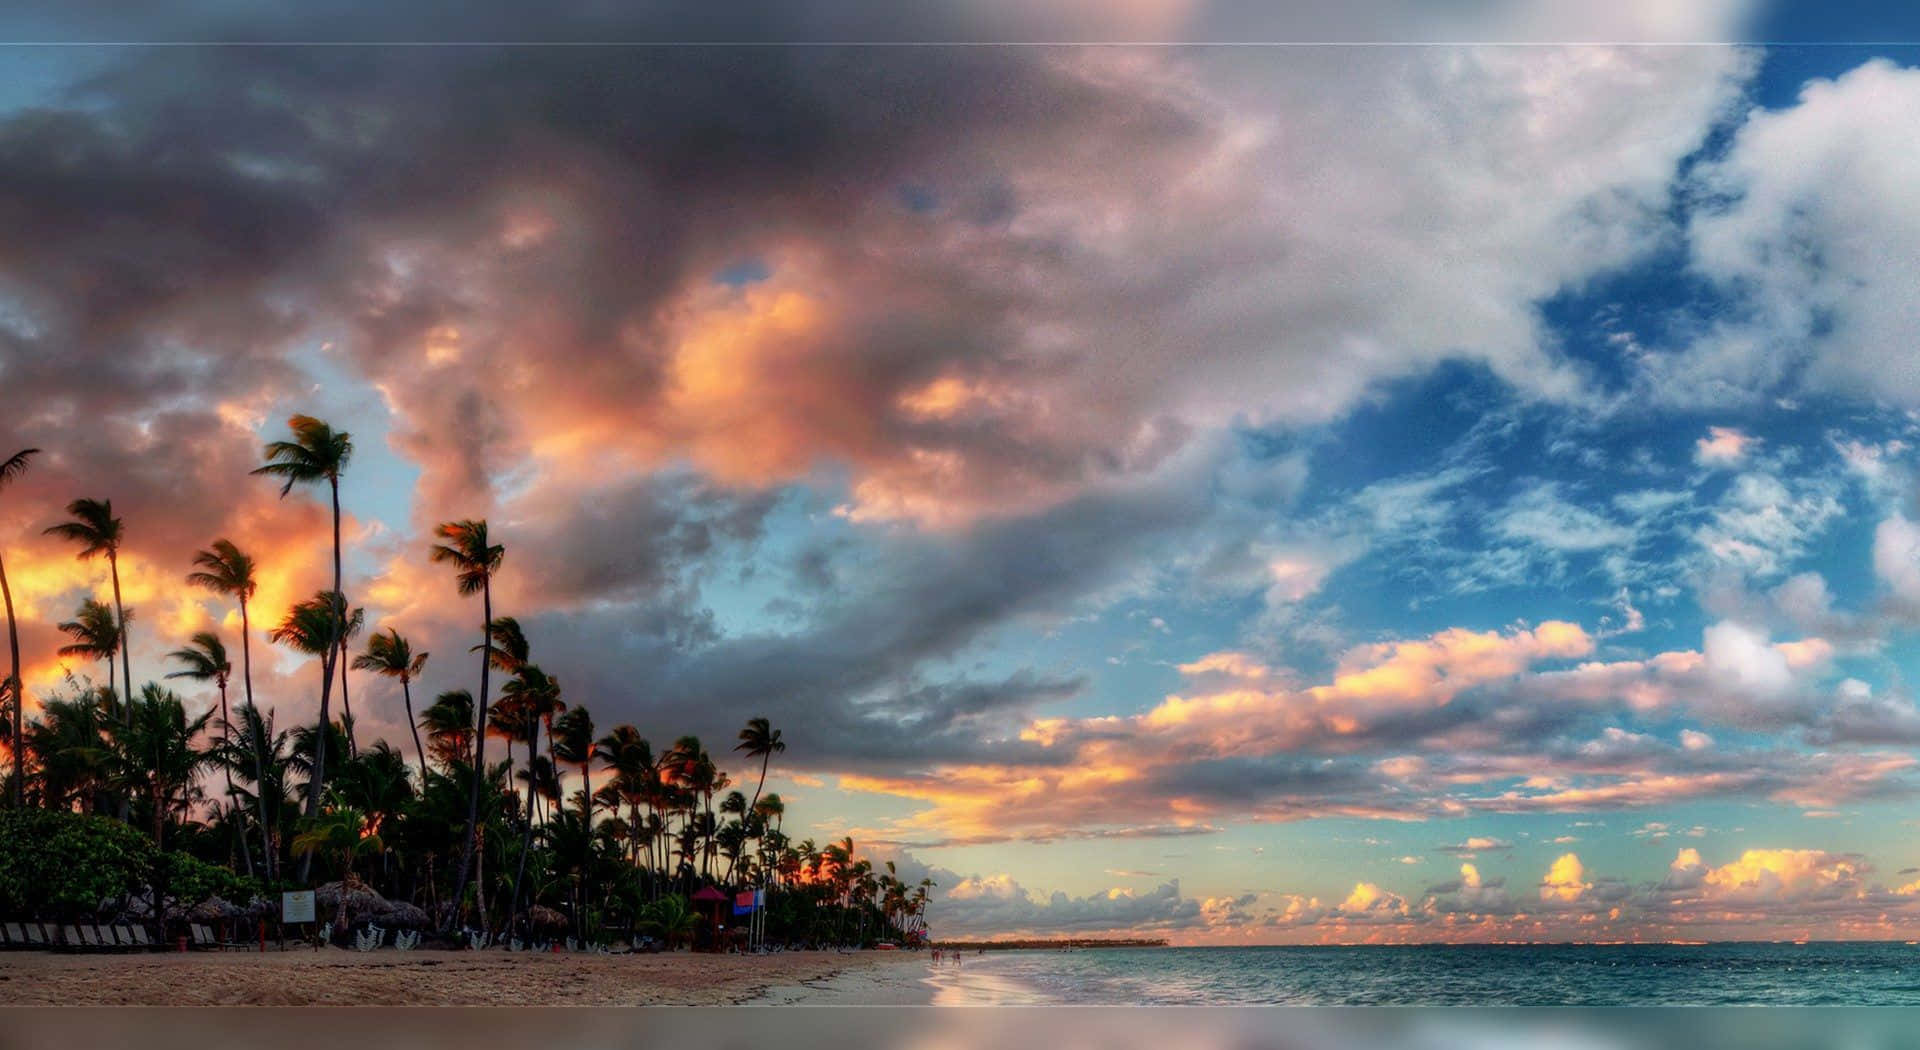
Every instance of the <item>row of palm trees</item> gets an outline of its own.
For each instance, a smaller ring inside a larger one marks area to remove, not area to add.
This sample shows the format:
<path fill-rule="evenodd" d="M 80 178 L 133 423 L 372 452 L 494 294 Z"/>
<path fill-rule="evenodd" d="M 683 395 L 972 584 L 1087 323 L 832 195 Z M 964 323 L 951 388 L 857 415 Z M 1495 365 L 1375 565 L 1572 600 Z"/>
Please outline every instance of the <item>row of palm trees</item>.
<path fill-rule="evenodd" d="M 737 789 L 696 737 L 683 736 L 659 753 L 633 725 L 598 734 L 588 709 L 568 702 L 558 680 L 535 663 L 519 621 L 493 613 L 492 583 L 506 556 L 482 519 L 438 525 L 430 558 L 452 568 L 460 594 L 480 597 L 479 691 L 448 690 L 415 716 L 412 689 L 429 661 L 394 626 L 384 626 L 353 651 L 366 617 L 343 593 L 339 487 L 353 450 L 350 435 L 309 416 L 290 419 L 291 439 L 269 443 L 257 473 L 281 480 L 283 498 L 298 484 L 325 485 L 332 505 L 334 587 L 295 603 L 266 637 L 316 660 L 320 675 L 317 722 L 283 731 L 255 703 L 251 670 L 251 604 L 258 586 L 256 561 L 227 538 L 196 552 L 187 583 L 234 602 L 240 618 L 240 701 L 230 705 L 233 664 L 219 633 L 203 630 L 167 656 L 176 667 L 165 675 L 213 685 L 219 707 L 192 719 L 177 695 L 153 682 L 135 694 L 117 562 L 126 530 L 108 500 L 77 499 L 48 534 L 76 543 L 81 560 L 106 559 L 114 606 L 89 597 L 59 630 L 69 638 L 60 655 L 104 662 L 106 685 L 69 673 L 66 693 L 43 698 L 38 719 L 26 718 L 11 597 L 0 561 L 0 589 L 8 619 L 9 675 L 1 683 L 11 756 L 10 801 L 146 820 L 154 840 L 219 860 L 263 884 L 307 885 L 316 862 L 350 883 L 366 872 L 385 892 L 427 905 L 446 929 L 463 920 L 494 928 L 522 923 L 536 905 L 566 912 L 580 931 L 608 922 L 640 923 L 700 885 L 773 887 L 775 913 L 788 933 L 821 942 L 909 935 L 923 926 L 929 881 L 914 889 L 854 856 L 851 839 L 824 848 L 790 843 L 781 830 L 785 805 L 764 787 L 772 758 L 786 747 L 766 718 L 750 719 L 732 750 L 759 766 L 751 796 Z M 384 739 L 360 748 L 348 689 L 348 668 L 399 681 L 415 755 L 412 764 Z M 22 475 L 38 450 L 26 449 L 0 464 L 0 490 Z M 505 760 L 487 762 L 488 738 L 503 741 Z M 202 781 L 216 772 L 223 795 L 210 800 Z M 565 793 L 562 769 L 579 771 L 579 789 Z M 331 702 L 337 677 L 342 711 L 336 719 Z"/>

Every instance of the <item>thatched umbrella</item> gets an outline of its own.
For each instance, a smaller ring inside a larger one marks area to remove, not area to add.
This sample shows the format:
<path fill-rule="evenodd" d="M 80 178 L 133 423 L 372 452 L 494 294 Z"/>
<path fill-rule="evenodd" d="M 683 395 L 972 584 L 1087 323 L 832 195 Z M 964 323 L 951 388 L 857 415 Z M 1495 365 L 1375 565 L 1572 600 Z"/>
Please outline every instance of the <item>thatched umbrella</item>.
<path fill-rule="evenodd" d="M 245 913 L 248 917 L 256 919 L 277 919 L 281 912 L 281 906 L 278 902 L 259 896 L 254 896 L 246 906 Z"/>
<path fill-rule="evenodd" d="M 378 914 L 388 907 L 389 903 L 376 892 L 357 882 L 344 888 L 340 881 L 323 884 L 315 889 L 316 904 L 328 906 L 334 909 L 335 925 L 344 928 L 349 925 L 352 916 Z"/>
<path fill-rule="evenodd" d="M 384 926 L 408 929 L 426 929 L 432 920 L 425 910 L 408 902 L 400 901 L 388 901 L 384 910 L 368 914 Z"/>
<path fill-rule="evenodd" d="M 566 917 L 553 909 L 538 905 L 528 908 L 528 921 L 533 928 L 549 931 L 565 930 L 569 924 Z"/>
<path fill-rule="evenodd" d="M 246 913 L 244 909 L 218 896 L 214 896 L 193 906 L 186 912 L 189 919 L 199 922 L 217 922 L 245 917 Z"/>

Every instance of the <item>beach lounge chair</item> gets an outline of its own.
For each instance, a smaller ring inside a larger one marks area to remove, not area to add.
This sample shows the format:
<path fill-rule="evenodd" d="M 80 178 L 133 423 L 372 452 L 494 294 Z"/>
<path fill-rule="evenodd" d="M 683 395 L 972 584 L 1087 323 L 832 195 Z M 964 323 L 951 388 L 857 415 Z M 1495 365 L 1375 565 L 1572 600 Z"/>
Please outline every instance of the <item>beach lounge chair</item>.
<path fill-rule="evenodd" d="M 11 922 L 0 925 L 0 938 L 4 938 L 4 947 L 10 950 L 20 950 L 27 947 L 25 924 L 17 922 Z"/>
<path fill-rule="evenodd" d="M 135 951 L 138 947 L 134 942 L 130 927 L 120 924 L 115 924 L 109 928 L 116 947 L 123 951 Z"/>
<path fill-rule="evenodd" d="M 29 922 L 25 924 L 28 944 L 36 950 L 46 950 L 52 946 L 48 933 L 49 927 L 44 927 L 38 923 Z"/>
<path fill-rule="evenodd" d="M 191 938 L 190 946 L 197 950 L 218 950 L 219 945 L 208 929 L 203 924 L 191 923 L 189 929 Z"/>
<path fill-rule="evenodd" d="M 98 951 L 102 949 L 98 927 L 92 924 L 82 924 L 77 927 L 80 946 L 83 950 Z"/>
<path fill-rule="evenodd" d="M 111 924 L 94 924 L 93 929 L 93 934 L 100 950 L 116 952 L 125 950 L 118 940 Z"/>
<path fill-rule="evenodd" d="M 147 929 L 144 925 L 132 925 L 128 929 L 136 950 L 159 950 L 164 947 L 151 939 Z"/>

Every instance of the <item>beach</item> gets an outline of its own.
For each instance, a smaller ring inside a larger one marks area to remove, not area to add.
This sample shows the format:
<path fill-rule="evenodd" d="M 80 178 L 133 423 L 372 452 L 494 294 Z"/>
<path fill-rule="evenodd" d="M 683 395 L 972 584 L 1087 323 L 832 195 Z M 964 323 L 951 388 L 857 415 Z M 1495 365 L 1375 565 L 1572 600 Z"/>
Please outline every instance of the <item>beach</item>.
<path fill-rule="evenodd" d="M 0 955 L 0 1002 L 18 1006 L 409 1006 L 697 1006 L 809 1001 L 810 994 L 839 995 L 850 989 L 868 989 L 854 1001 L 907 1003 L 928 962 L 923 954 L 894 952 L 790 952 L 759 956 L 676 953 L 612 956 L 428 950 L 361 952 L 341 949 L 123 955 L 71 955 L 35 952 Z"/>

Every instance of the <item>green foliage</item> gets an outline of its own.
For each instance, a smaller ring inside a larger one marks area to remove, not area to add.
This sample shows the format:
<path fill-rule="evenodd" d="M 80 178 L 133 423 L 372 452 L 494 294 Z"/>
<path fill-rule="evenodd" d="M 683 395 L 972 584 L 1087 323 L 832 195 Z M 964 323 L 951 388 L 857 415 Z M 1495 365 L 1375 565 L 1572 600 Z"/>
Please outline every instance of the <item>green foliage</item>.
<path fill-rule="evenodd" d="M 20 809 L 0 812 L 0 914 L 59 917 L 96 910 L 102 900 L 118 897 L 144 887 L 153 870 L 154 848 L 146 836 L 123 823 L 111 819 L 50 810 Z"/>
<path fill-rule="evenodd" d="M 211 864 L 184 853 L 163 854 L 164 886 L 169 897 L 187 906 L 218 896 L 243 906 L 259 891 L 256 885 L 221 865 Z"/>

